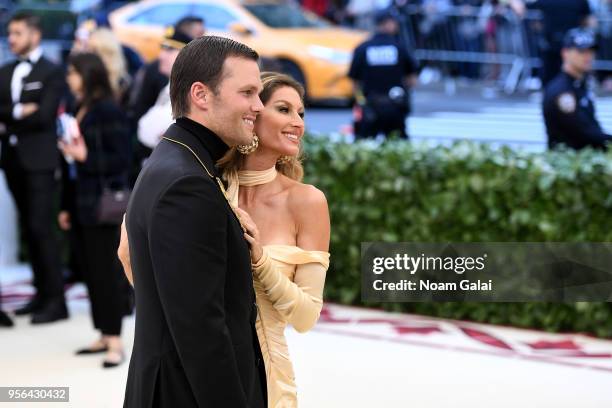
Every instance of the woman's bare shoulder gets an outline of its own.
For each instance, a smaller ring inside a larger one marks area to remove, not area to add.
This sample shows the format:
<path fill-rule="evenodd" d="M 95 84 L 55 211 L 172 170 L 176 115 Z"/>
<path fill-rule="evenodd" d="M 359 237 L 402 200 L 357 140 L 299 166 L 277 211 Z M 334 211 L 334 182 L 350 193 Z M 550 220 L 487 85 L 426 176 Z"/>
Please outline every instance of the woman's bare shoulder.
<path fill-rule="evenodd" d="M 303 210 L 316 211 L 317 209 L 321 209 L 327 211 L 327 200 L 325 194 L 315 186 L 292 180 L 291 179 L 287 185 L 288 189 L 288 203 L 291 210 Z"/>
<path fill-rule="evenodd" d="M 329 251 L 330 227 L 330 220 L 327 200 L 324 193 L 313 185 L 295 182 L 290 189 L 288 203 L 289 209 L 295 221 L 298 233 L 297 236 L 297 243 L 299 247 L 308 250 Z"/>

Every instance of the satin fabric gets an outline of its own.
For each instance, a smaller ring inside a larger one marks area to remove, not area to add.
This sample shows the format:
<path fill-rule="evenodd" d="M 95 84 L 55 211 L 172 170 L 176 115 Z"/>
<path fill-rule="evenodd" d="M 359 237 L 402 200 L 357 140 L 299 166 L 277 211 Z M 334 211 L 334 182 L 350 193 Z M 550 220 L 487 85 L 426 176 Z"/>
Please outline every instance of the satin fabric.
<path fill-rule="evenodd" d="M 284 332 L 287 324 L 291 324 L 299 332 L 310 330 L 318 320 L 323 303 L 323 290 L 326 272 L 329 266 L 330 253 L 322 251 L 309 251 L 290 245 L 275 244 L 263 246 L 264 254 L 259 262 L 253 266 L 254 284 L 258 313 L 256 328 L 265 365 L 268 390 L 268 407 L 273 408 L 292 408 L 298 406 L 295 377 Z M 240 186 L 251 186 L 269 183 L 277 177 L 277 170 L 273 167 L 263 171 L 239 171 L 223 175 L 228 183 L 227 193 L 230 203 L 234 206 L 238 206 L 238 192 Z"/>

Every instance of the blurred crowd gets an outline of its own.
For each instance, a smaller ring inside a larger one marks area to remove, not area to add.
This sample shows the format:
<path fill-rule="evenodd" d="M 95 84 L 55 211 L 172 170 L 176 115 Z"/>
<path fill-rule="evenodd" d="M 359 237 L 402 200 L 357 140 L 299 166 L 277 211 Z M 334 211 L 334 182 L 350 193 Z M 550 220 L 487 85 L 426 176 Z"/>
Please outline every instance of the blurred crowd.
<path fill-rule="evenodd" d="M 453 8 L 460 8 L 467 14 L 470 8 L 482 8 L 482 13 L 484 17 L 495 14 L 502 18 L 512 19 L 511 14 L 521 14 L 521 4 L 528 8 L 537 8 L 539 1 L 533 0 L 518 1 L 514 0 L 300 0 L 299 3 L 303 8 L 338 24 L 358 28 L 372 28 L 374 24 L 374 18 L 377 11 L 385 8 L 394 7 L 402 10 L 417 10 L 427 20 L 435 19 L 439 21 L 446 20 Z M 587 0 L 588 4 L 594 15 L 606 19 L 612 15 L 612 0 Z M 606 26 L 604 30 L 609 31 L 610 27 Z"/>
<path fill-rule="evenodd" d="M 418 55 L 421 67 L 426 67 L 422 82 L 429 82 L 432 77 L 462 77 L 468 79 L 482 79 L 493 82 L 505 80 L 512 64 L 509 57 L 522 57 L 532 66 L 526 76 L 538 79 L 531 87 L 536 89 L 544 86 L 554 75 L 560 62 L 559 52 L 562 37 L 569 29 L 579 26 L 587 26 L 596 30 L 599 38 L 598 60 L 612 61 L 612 0 L 604 0 L 405 0 L 301 0 L 301 6 L 340 25 L 374 31 L 376 11 L 387 8 L 394 9 L 401 21 L 404 40 L 409 49 L 420 49 L 429 51 L 424 55 Z M 607 66 L 598 69 L 598 77 L 606 90 L 612 90 L 612 70 Z M 506 59 L 493 57 L 500 54 L 507 55 Z"/>
<path fill-rule="evenodd" d="M 120 235 L 119 228 L 132 185 L 144 161 L 172 120 L 169 101 L 168 77 L 180 49 L 194 38 L 205 35 L 204 22 L 200 17 L 185 16 L 166 32 L 158 59 L 145 65 L 134 51 L 122 45 L 108 27 L 82 26 L 75 35 L 75 41 L 64 66 L 58 66 L 45 57 L 41 49 L 42 33 L 40 17 L 26 12 L 13 14 L 8 23 L 8 45 L 16 59 L 0 67 L 0 141 L 0 163 L 18 211 L 20 228 L 32 269 L 35 294 L 27 303 L 15 311 L 15 315 L 30 315 L 32 324 L 52 323 L 69 317 L 64 294 L 64 282 L 84 281 L 88 289 L 93 325 L 101 336 L 90 345 L 76 351 L 78 355 L 104 353 L 103 367 L 108 368 L 121 364 L 125 358 L 121 341 L 122 319 L 133 311 L 133 292 L 124 275 L 116 254 Z M 7 314 L 0 312 L 0 326 L 9 327 L 14 324 Z M 57 224 L 65 236 L 63 240 L 57 239 Z M 69 259 L 61 259 L 66 252 Z"/>

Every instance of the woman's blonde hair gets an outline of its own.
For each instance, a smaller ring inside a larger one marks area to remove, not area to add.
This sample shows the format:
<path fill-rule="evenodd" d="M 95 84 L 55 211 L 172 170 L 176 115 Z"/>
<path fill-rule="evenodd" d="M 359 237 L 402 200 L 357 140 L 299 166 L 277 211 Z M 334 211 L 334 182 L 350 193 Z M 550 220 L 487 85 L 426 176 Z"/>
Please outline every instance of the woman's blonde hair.
<path fill-rule="evenodd" d="M 88 40 L 88 45 L 92 52 L 100 56 L 108 72 L 111 85 L 116 98 L 120 98 L 127 87 L 127 83 L 129 80 L 129 76 L 127 72 L 126 63 L 120 43 L 112 31 L 107 28 L 97 28 L 91 34 Z"/>
<path fill-rule="evenodd" d="M 285 87 L 289 87 L 295 90 L 299 95 L 303 103 L 305 91 L 303 87 L 298 81 L 287 75 L 275 72 L 262 72 L 261 77 L 263 88 L 259 96 L 265 106 L 276 90 Z M 302 163 L 302 150 L 300 145 L 300 150 L 296 156 L 289 157 L 286 161 L 277 162 L 276 169 L 282 174 L 296 181 L 301 181 L 304 173 Z M 242 168 L 245 158 L 243 154 L 239 153 L 236 147 L 232 147 L 217 163 L 218 167 L 227 173 L 236 172 Z"/>

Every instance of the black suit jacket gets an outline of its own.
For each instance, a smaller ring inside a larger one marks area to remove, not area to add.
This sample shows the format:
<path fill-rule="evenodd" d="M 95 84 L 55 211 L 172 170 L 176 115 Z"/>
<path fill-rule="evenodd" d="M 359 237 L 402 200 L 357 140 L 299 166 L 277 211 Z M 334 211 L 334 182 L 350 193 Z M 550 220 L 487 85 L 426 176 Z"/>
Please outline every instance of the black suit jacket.
<path fill-rule="evenodd" d="M 57 146 L 56 120 L 59 103 L 65 88 L 64 74 L 61 68 L 47 59 L 43 56 L 34 65 L 29 75 L 25 77 L 20 99 L 20 103 L 37 103 L 40 107 L 35 113 L 20 120 L 14 120 L 13 115 L 14 106 L 11 95 L 11 81 L 14 69 L 19 62 L 12 62 L 0 67 L 0 121 L 6 125 L 8 131 L 0 137 L 5 147 L 9 135 L 15 135 L 19 138 L 16 149 L 1 148 L 0 167 L 4 164 L 8 154 L 17 154 L 24 169 L 31 171 L 52 170 L 59 166 L 59 152 Z"/>
<path fill-rule="evenodd" d="M 217 184 L 206 172 L 187 148 L 163 139 L 156 148 L 139 176 L 133 191 L 127 213 L 127 227 L 135 287 L 137 313 L 134 346 L 129 370 L 124 407 L 209 407 L 238 408 L 264 406 L 255 402 L 258 387 L 262 386 L 258 368 L 263 366 L 254 327 L 256 310 L 249 251 L 239 223 Z M 188 145 L 200 158 L 211 172 L 215 172 L 214 165 L 228 147 L 211 131 L 188 119 L 179 119 L 166 131 L 166 136 Z"/>

